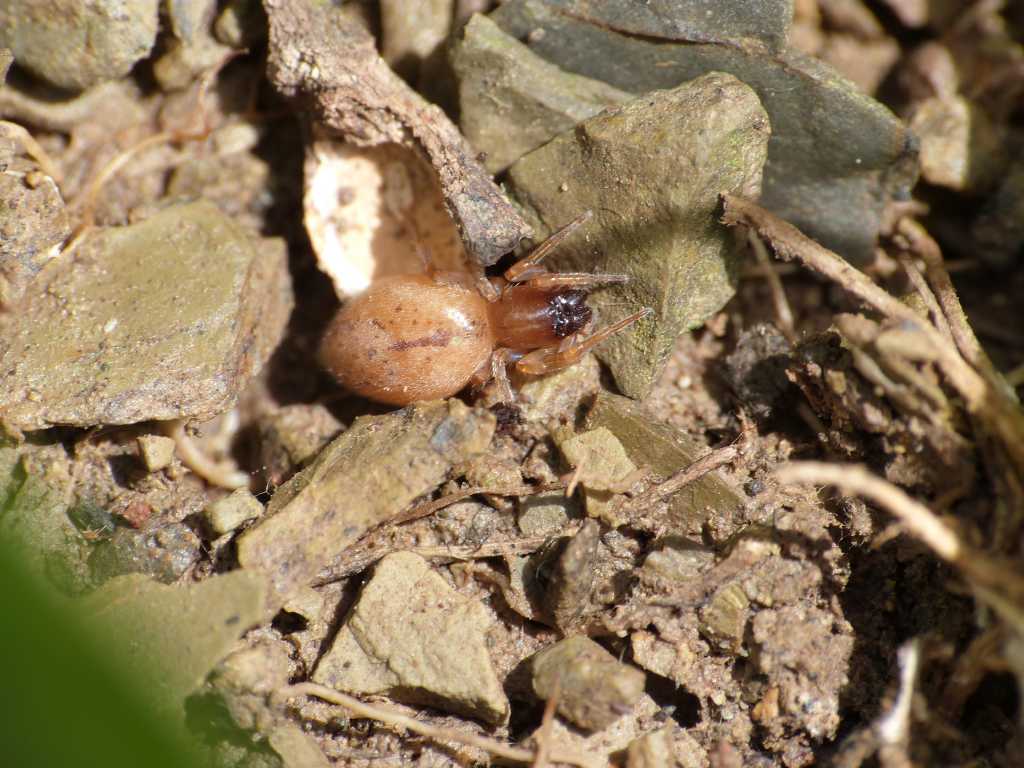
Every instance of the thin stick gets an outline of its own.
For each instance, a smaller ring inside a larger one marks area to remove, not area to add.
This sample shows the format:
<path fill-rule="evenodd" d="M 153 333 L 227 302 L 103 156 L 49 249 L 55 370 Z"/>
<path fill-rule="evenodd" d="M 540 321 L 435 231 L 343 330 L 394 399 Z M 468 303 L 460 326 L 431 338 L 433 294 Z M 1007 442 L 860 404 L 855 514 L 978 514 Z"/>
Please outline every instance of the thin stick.
<path fill-rule="evenodd" d="M 463 744 L 480 749 L 492 755 L 519 763 L 531 764 L 535 760 L 537 751 L 514 746 L 486 737 L 453 729 L 433 726 L 410 717 L 363 702 L 351 696 L 321 685 L 307 682 L 287 687 L 278 692 L 278 696 L 289 698 L 312 696 L 342 707 L 358 717 L 375 720 L 397 728 L 402 728 L 439 742 L 449 741 Z M 563 750 L 550 750 L 549 757 L 554 761 L 579 766 L 583 768 L 593 768 L 599 762 L 589 756 Z"/>
<path fill-rule="evenodd" d="M 534 768 L 546 768 L 551 750 L 551 734 L 555 710 L 561 693 L 562 675 L 558 674 L 555 678 L 553 688 L 545 704 L 541 726 L 536 737 L 537 747 L 535 758 L 532 764 Z"/>
<path fill-rule="evenodd" d="M 920 661 L 920 639 L 913 638 L 902 645 L 898 650 L 899 684 L 895 700 L 890 709 L 875 721 L 874 728 L 882 745 L 905 746 L 909 736 L 910 726 L 911 704 L 916 686 Z"/>
<path fill-rule="evenodd" d="M 453 545 L 443 546 L 402 548 L 403 551 L 409 551 L 429 559 L 475 560 L 514 554 L 528 554 L 534 552 L 551 539 L 551 535 L 525 537 L 506 541 L 488 542 L 478 545 Z M 562 531 L 561 535 L 568 535 L 568 531 Z"/>
<path fill-rule="evenodd" d="M 767 250 L 761 238 L 751 229 L 748 234 L 748 241 L 762 270 L 763 275 L 769 287 L 776 315 L 778 328 L 791 344 L 795 344 L 797 340 L 793 316 L 781 279 L 771 263 Z"/>
<path fill-rule="evenodd" d="M 62 184 L 62 176 L 50 156 L 36 140 L 27 129 L 16 123 L 0 119 L 0 128 L 5 128 L 14 134 L 14 138 L 21 142 L 24 150 L 37 164 L 42 171 L 54 181 L 59 188 Z"/>
<path fill-rule="evenodd" d="M 989 555 L 962 542 L 953 531 L 927 508 L 890 483 L 869 473 L 863 466 L 831 464 L 816 462 L 794 462 L 781 467 L 774 473 L 781 484 L 834 485 L 842 491 L 862 496 L 883 508 L 899 520 L 908 531 L 931 548 L 939 557 L 957 567 L 978 599 L 1010 626 L 1021 626 L 1024 622 L 1024 578 L 1016 561 Z"/>
<path fill-rule="evenodd" d="M 212 132 L 214 127 L 209 122 L 206 110 L 206 97 L 219 72 L 231 61 L 246 52 L 241 50 L 234 50 L 229 52 L 199 78 L 196 96 L 196 107 L 192 114 L 197 115 L 201 119 L 203 127 L 196 131 L 174 130 L 162 131 L 140 141 L 117 155 L 100 170 L 73 202 L 80 212 L 80 222 L 64 251 L 67 255 L 82 240 L 82 236 L 93 228 L 95 212 L 98 202 L 99 194 L 110 179 L 114 176 L 132 159 L 141 152 L 151 147 L 167 143 L 180 143 L 205 140 Z"/>
<path fill-rule="evenodd" d="M 961 559 L 963 546 L 955 532 L 923 505 L 910 497 L 896 486 L 872 474 L 863 465 L 849 465 L 818 462 L 793 462 L 776 469 L 775 476 L 781 484 L 830 485 L 837 487 L 842 493 L 861 496 L 882 507 L 899 520 L 910 533 L 930 547 L 935 553 L 948 562 L 955 563 Z"/>
<path fill-rule="evenodd" d="M 915 289 L 927 306 L 934 324 L 941 334 L 951 342 L 954 342 L 953 336 L 948 319 L 938 301 L 936 296 L 921 271 L 911 258 L 904 254 L 899 257 L 900 263 Z"/>
<path fill-rule="evenodd" d="M 925 277 L 932 289 L 947 321 L 951 335 L 964 359 L 977 368 L 990 384 L 1001 388 L 996 370 L 971 327 L 946 268 L 940 247 L 919 222 L 908 218 L 902 218 L 897 225 L 897 232 L 907 240 L 910 249 L 921 258 L 925 265 Z"/>
<path fill-rule="evenodd" d="M 183 464 L 194 473 L 212 485 L 232 490 L 248 486 L 250 482 L 250 475 L 237 469 L 233 462 L 214 462 L 198 447 L 185 430 L 185 420 L 178 419 L 165 423 L 164 430 L 166 435 L 174 440 L 177 453 Z"/>
<path fill-rule="evenodd" d="M 714 450 L 704 456 L 676 472 L 665 481 L 656 485 L 622 505 L 618 512 L 628 516 L 653 505 L 677 492 L 686 486 L 718 468 L 734 461 L 744 450 L 740 444 L 734 443 Z"/>
<path fill-rule="evenodd" d="M 920 330 L 935 351 L 936 363 L 954 388 L 964 399 L 967 411 L 976 417 L 985 430 L 998 438 L 1017 473 L 1024 474 L 1024 414 L 1003 387 L 992 386 L 991 380 L 979 374 L 955 349 L 951 349 L 934 326 L 926 322 L 913 310 L 875 284 L 863 273 L 853 267 L 836 254 L 808 238 L 796 228 L 754 203 L 728 194 L 723 194 L 724 213 L 721 220 L 728 225 L 742 224 L 753 229 L 770 244 L 776 255 L 785 260 L 795 259 L 814 271 L 832 281 L 891 320 L 904 322 Z M 957 322 L 950 322 L 955 338 Z"/>
<path fill-rule="evenodd" d="M 1002 375 L 1004 378 L 1011 387 L 1017 387 L 1024 386 L 1024 362 Z"/>
<path fill-rule="evenodd" d="M 440 510 L 471 496 L 479 494 L 485 494 L 505 496 L 526 496 L 548 491 L 561 489 L 565 487 L 565 483 L 557 480 L 555 483 L 539 486 L 522 485 L 499 488 L 484 486 L 475 486 L 463 489 L 434 500 L 420 504 L 388 521 L 388 525 L 397 525 L 430 516 Z"/>

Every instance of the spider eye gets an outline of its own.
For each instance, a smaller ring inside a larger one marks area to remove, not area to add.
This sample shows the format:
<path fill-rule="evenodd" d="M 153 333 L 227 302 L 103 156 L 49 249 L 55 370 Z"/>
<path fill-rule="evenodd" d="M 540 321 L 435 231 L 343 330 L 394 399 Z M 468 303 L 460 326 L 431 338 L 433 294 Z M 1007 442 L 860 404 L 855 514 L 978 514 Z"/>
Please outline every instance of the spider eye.
<path fill-rule="evenodd" d="M 550 301 L 550 311 L 553 331 L 558 338 L 564 338 L 581 330 L 590 320 L 592 316 L 592 311 L 586 304 L 586 295 L 583 291 L 573 290 L 555 294 Z"/>

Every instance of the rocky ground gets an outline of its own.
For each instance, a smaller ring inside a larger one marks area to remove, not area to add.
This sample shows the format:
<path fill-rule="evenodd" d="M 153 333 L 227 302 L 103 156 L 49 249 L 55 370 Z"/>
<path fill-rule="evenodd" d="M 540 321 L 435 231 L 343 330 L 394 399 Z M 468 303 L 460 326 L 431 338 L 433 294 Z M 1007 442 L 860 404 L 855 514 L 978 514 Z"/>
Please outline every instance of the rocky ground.
<path fill-rule="evenodd" d="M 44 11 L 28 0 L 0 4 L 0 540 L 131 675 L 163 720 L 180 728 L 193 765 L 299 767 L 509 763 L 644 767 L 1020 765 L 1024 758 L 1019 685 L 1024 678 L 1024 409 L 1024 163 L 1024 13 L 1012 3 L 953 0 L 786 0 L 650 3 L 549 0 L 309 3 L 278 0 L 74 1 Z M 338 306 L 384 275 L 420 272 L 423 252 L 440 268 L 495 273 L 584 210 L 593 214 L 546 262 L 552 269 L 630 275 L 589 299 L 601 325 L 648 307 L 652 313 L 563 372 L 515 379 L 514 405 L 494 386 L 396 410 L 347 394 L 317 364 L 319 339 Z"/>

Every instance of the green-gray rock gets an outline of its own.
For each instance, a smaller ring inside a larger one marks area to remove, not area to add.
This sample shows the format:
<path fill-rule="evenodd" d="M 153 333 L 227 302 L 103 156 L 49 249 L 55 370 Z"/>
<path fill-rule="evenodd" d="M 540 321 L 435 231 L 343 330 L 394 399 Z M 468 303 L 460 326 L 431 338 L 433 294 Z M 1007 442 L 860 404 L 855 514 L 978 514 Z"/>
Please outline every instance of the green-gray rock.
<path fill-rule="evenodd" d="M 5 156 L 6 152 L 0 147 L 0 223 L 0 307 L 8 307 L 20 299 L 28 286 L 47 262 L 58 254 L 60 246 L 70 234 L 71 228 L 62 197 L 53 179 L 45 175 L 33 165 L 22 160 Z"/>
<path fill-rule="evenodd" d="M 542 57 L 568 71 L 605 82 L 623 90 L 638 94 L 670 87 L 712 71 L 729 72 L 755 89 L 771 119 L 772 135 L 761 200 L 768 208 L 850 260 L 865 260 L 871 257 L 884 206 L 889 198 L 906 195 L 916 180 L 916 143 L 909 131 L 891 112 L 822 63 L 789 49 L 774 52 L 752 41 L 672 42 L 629 35 L 573 17 L 540 0 L 510 0 L 490 15 L 507 34 L 524 41 Z M 736 6 L 740 3 L 715 3 L 722 6 Z"/>
<path fill-rule="evenodd" d="M 610 29 L 631 34 L 656 38 L 694 42 L 739 42 L 740 37 L 760 40 L 774 49 L 784 45 L 793 14 L 793 0 L 649 0 L 639 3 L 634 0 L 606 0 L 596 3 L 591 0 L 548 0 L 550 5 L 563 9 L 567 16 L 585 19 Z"/>
<path fill-rule="evenodd" d="M 517 505 L 517 523 L 520 530 L 525 536 L 551 535 L 559 533 L 567 524 L 572 517 L 578 516 L 578 505 L 574 498 L 566 498 L 564 491 L 558 490 L 536 493 L 519 499 Z"/>
<path fill-rule="evenodd" d="M 653 419 L 643 407 L 625 398 L 603 392 L 596 399 L 585 421 L 585 428 L 607 427 L 619 440 L 636 466 L 649 468 L 662 477 L 667 477 L 692 463 L 707 452 L 706 448 L 677 430 Z M 723 514 L 732 514 L 743 502 L 741 495 L 716 473 L 709 473 L 677 492 L 669 502 L 669 530 L 676 534 L 697 533 L 711 510 L 716 510 Z"/>
<path fill-rule="evenodd" d="M 387 415 L 358 417 L 352 426 L 321 451 L 316 460 L 278 489 L 269 503 L 266 516 L 238 538 L 238 560 L 244 568 L 261 573 L 271 584 L 267 610 L 272 614 L 291 596 L 311 582 L 322 568 L 369 529 L 400 513 L 416 498 L 437 488 L 454 465 L 487 451 L 497 422 L 490 412 L 469 408 L 457 400 L 418 404 Z"/>
<path fill-rule="evenodd" d="M 645 676 L 641 670 L 618 661 L 605 649 L 589 638 L 577 635 L 563 640 L 539 652 L 530 660 L 533 690 L 538 698 L 545 700 L 553 695 L 558 684 L 557 712 L 587 732 L 603 729 L 628 712 L 636 703 L 644 692 Z"/>
<path fill-rule="evenodd" d="M 216 500 L 204 509 L 204 515 L 208 524 L 213 532 L 219 536 L 235 530 L 248 521 L 256 519 L 264 513 L 264 507 L 257 498 L 246 488 L 239 488 L 229 495 Z"/>
<path fill-rule="evenodd" d="M 117 526 L 109 537 L 96 542 L 89 556 L 88 564 L 95 583 L 101 583 L 113 577 L 128 574 L 145 574 L 162 583 L 171 584 L 181 579 L 200 557 L 201 541 L 190 528 L 179 522 L 173 522 L 151 530 L 140 530 Z"/>
<path fill-rule="evenodd" d="M 600 519 L 612 528 L 619 524 L 612 509 L 612 501 L 616 493 L 624 491 L 618 486 L 638 468 L 630 459 L 622 444 L 610 430 L 602 426 L 558 441 L 559 448 L 566 460 L 573 469 L 576 480 L 584 488 L 584 497 L 588 516 Z"/>
<path fill-rule="evenodd" d="M 585 19 L 607 29 L 634 35 L 695 43 L 712 42 L 749 44 L 758 40 L 774 49 L 783 47 L 793 17 L 793 0 L 645 0 L 641 3 L 631 0 L 606 0 L 596 3 L 591 0 L 547 0 L 548 4 L 562 9 L 566 16 Z"/>
<path fill-rule="evenodd" d="M 64 594 L 78 593 L 89 585 L 86 540 L 72 523 L 67 514 L 71 498 L 72 483 L 63 449 L 60 445 L 33 448 L 25 445 L 20 448 L 0 447 L 0 539 L 16 545 L 24 563 L 30 568 L 33 577 Z"/>
<path fill-rule="evenodd" d="M 182 717 L 184 699 L 201 684 L 206 676 L 229 651 L 237 639 L 258 621 L 263 600 L 262 587 L 258 578 L 242 571 L 210 577 L 201 582 L 184 586 L 165 586 L 138 575 L 118 577 L 85 599 L 81 606 L 82 615 L 103 636 L 108 652 L 116 654 L 119 667 L 139 683 L 139 690 L 147 691 L 156 706 L 172 718 Z"/>
<path fill-rule="evenodd" d="M 175 451 L 174 439 L 161 435 L 144 434 L 139 436 L 136 440 L 138 446 L 140 458 L 148 472 L 156 472 L 166 468 L 173 462 Z"/>
<path fill-rule="evenodd" d="M 61 88 L 80 91 L 102 81 L 115 79 L 127 75 L 136 62 L 146 57 L 152 48 L 157 34 L 159 0 L 51 0 L 41 3 L 36 0 L 6 0 L 0 7 L 0 47 L 10 47 L 17 63 L 34 74 Z"/>
<path fill-rule="evenodd" d="M 461 38 L 452 51 L 452 62 L 459 84 L 460 126 L 474 148 L 486 154 L 485 165 L 490 172 L 499 173 L 522 156 L 608 106 L 627 102 L 632 95 L 599 81 L 569 73 L 546 61 L 514 38 L 506 34 L 489 18 L 476 14 L 465 27 Z"/>
<path fill-rule="evenodd" d="M 398 552 L 381 560 L 330 648 L 317 667 L 312 680 L 350 693 L 376 695 L 385 694 L 403 702 L 425 704 L 498 724 L 508 717 L 509 705 L 488 655 L 486 635 L 493 619 L 478 599 L 458 594 L 424 559 L 410 552 Z"/>
<path fill-rule="evenodd" d="M 282 722 L 271 731 L 268 737 L 268 742 L 273 750 L 280 756 L 284 768 L 330 768 L 334 764 L 326 758 L 312 733 L 306 732 L 297 724 L 290 722 Z"/>
<path fill-rule="evenodd" d="M 740 583 L 730 582 L 717 590 L 699 612 L 699 627 L 702 634 L 719 650 L 737 653 L 742 645 L 744 633 L 749 613 L 749 601 Z"/>
<path fill-rule="evenodd" d="M 200 202 L 167 208 L 141 223 L 100 231 L 79 246 L 73 256 L 43 276 L 43 281 L 11 316 L 0 317 L 0 418 L 21 429 L 39 429 L 58 424 L 86 426 L 182 418 L 208 419 L 229 409 L 246 380 L 260 368 L 282 335 L 292 303 L 285 250 L 269 241 L 254 245 L 245 232 L 210 203 Z"/>
<path fill-rule="evenodd" d="M 603 343 L 595 353 L 608 365 L 621 391 L 633 397 L 643 397 L 658 377 L 680 334 L 701 324 L 733 295 L 737 256 L 736 239 L 716 219 L 721 191 L 757 197 L 770 129 L 768 120 L 753 90 L 733 77 L 715 72 L 670 90 L 652 93 L 595 116 L 517 161 L 508 172 L 514 193 L 540 231 L 551 231 L 589 209 L 595 218 L 548 259 L 551 266 L 562 270 L 629 274 L 629 284 L 593 294 L 589 302 L 606 324 L 645 306 L 655 314 Z"/>

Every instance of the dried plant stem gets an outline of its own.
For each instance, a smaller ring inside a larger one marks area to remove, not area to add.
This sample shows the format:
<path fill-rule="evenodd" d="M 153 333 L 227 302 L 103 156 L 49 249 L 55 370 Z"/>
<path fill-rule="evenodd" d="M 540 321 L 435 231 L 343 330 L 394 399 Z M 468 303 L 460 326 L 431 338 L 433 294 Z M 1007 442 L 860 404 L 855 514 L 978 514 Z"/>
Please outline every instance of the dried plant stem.
<path fill-rule="evenodd" d="M 925 303 L 936 327 L 943 336 L 951 342 L 954 341 L 952 331 L 947 318 L 935 294 L 916 263 L 908 256 L 903 254 L 899 260 L 912 284 Z"/>
<path fill-rule="evenodd" d="M 712 451 L 671 475 L 669 478 L 622 504 L 615 512 L 628 517 L 636 514 L 667 498 L 712 471 L 734 461 L 743 451 L 743 445 L 734 443 Z"/>
<path fill-rule="evenodd" d="M 753 251 L 767 283 L 771 294 L 779 330 L 791 344 L 795 344 L 798 340 L 795 330 L 793 315 L 779 275 L 772 265 L 767 249 L 759 236 L 752 229 L 748 234 L 748 241 Z"/>
<path fill-rule="evenodd" d="M 166 423 L 164 427 L 165 434 L 174 440 L 177 453 L 183 464 L 194 473 L 212 485 L 232 490 L 248 486 L 251 480 L 248 474 L 237 469 L 233 462 L 214 462 L 198 447 L 185 430 L 185 420 L 177 419 Z"/>
<path fill-rule="evenodd" d="M 770 244 L 776 255 L 784 260 L 798 260 L 812 270 L 834 282 L 891 321 L 904 322 L 921 331 L 936 353 L 936 363 L 951 385 L 964 400 L 967 411 L 974 416 L 985 432 L 998 438 L 1016 474 L 1024 477 L 1024 414 L 1004 387 L 995 386 L 991 378 L 983 375 L 964 358 L 957 348 L 952 348 L 934 326 L 926 322 L 911 308 L 882 289 L 836 254 L 813 241 L 792 225 L 780 219 L 755 203 L 727 194 L 723 194 L 724 211 L 723 222 L 729 225 L 741 224 L 753 229 Z M 948 317 L 950 310 L 943 302 L 944 291 L 936 291 L 938 299 Z M 956 340 L 960 322 L 951 319 L 950 326 Z M 969 349 L 970 339 L 962 339 Z"/>
<path fill-rule="evenodd" d="M 220 71 L 231 61 L 246 51 L 232 50 L 200 77 L 196 93 L 196 105 L 192 116 L 202 127 L 195 131 L 177 130 L 161 131 L 142 140 L 118 154 L 96 173 L 73 203 L 79 210 L 79 223 L 64 249 L 64 254 L 69 254 L 84 238 L 94 225 L 94 219 L 100 193 L 105 185 L 140 152 L 163 144 L 205 140 L 213 131 L 206 109 L 206 97 Z"/>
<path fill-rule="evenodd" d="M 342 707 L 358 717 L 375 720 L 397 728 L 405 729 L 439 742 L 454 742 L 477 748 L 495 756 L 518 763 L 532 764 L 536 759 L 537 751 L 514 746 L 486 737 L 450 728 L 437 727 L 389 710 L 363 702 L 356 698 L 327 687 L 313 683 L 301 683 L 279 691 L 279 695 L 288 698 L 312 696 Z M 553 762 L 570 764 L 586 768 L 592 768 L 599 763 L 591 757 L 563 750 L 550 749 L 547 756 Z"/>
<path fill-rule="evenodd" d="M 922 504 L 913 499 L 896 486 L 872 474 L 864 466 L 814 462 L 794 462 L 783 466 L 776 470 L 776 477 L 781 484 L 833 485 L 847 495 L 859 495 L 887 510 L 902 523 L 906 530 L 926 544 L 944 560 L 955 564 L 962 554 L 962 544 L 956 533 Z"/>
<path fill-rule="evenodd" d="M 504 541 L 486 542 L 479 545 L 457 545 L 424 547 L 403 547 L 403 551 L 409 551 L 428 559 L 473 560 L 517 554 L 528 554 L 534 552 L 551 539 L 551 534 L 540 536 L 530 536 Z M 569 535 L 571 528 L 561 532 L 562 535 Z"/>
<path fill-rule="evenodd" d="M 41 170 L 55 182 L 59 188 L 62 183 L 62 177 L 56 165 L 48 154 L 27 129 L 16 123 L 5 120 L 0 120 L 0 128 L 5 129 L 11 133 L 15 139 L 21 143 L 24 150 L 37 164 Z"/>
<path fill-rule="evenodd" d="M 947 321 L 951 335 L 963 358 L 979 369 L 983 374 L 994 373 L 994 369 L 970 325 L 963 309 L 944 263 L 940 248 L 919 222 L 908 218 L 902 218 L 897 225 L 897 233 L 907 240 L 910 250 L 920 257 L 925 266 L 925 278 L 931 287 Z"/>
<path fill-rule="evenodd" d="M 906 530 L 928 546 L 940 557 L 960 571 L 978 598 L 1019 631 L 1024 632 L 1024 580 L 1017 563 L 980 551 L 966 544 L 928 508 L 888 481 L 873 475 L 864 466 L 809 462 L 793 462 L 777 469 L 775 475 L 781 484 L 831 485 L 848 494 L 861 496 L 881 507 L 897 518 Z"/>
<path fill-rule="evenodd" d="M 545 703 L 540 730 L 536 733 L 537 751 L 532 764 L 533 768 L 546 768 L 551 750 L 551 733 L 555 712 L 561 692 L 562 675 L 558 674 L 555 678 L 552 692 Z"/>
<path fill-rule="evenodd" d="M 476 486 L 463 489 L 428 502 L 417 505 L 388 522 L 389 526 L 394 526 L 429 516 L 453 504 L 475 495 L 484 494 L 503 496 L 527 496 L 548 491 L 561 489 L 566 487 L 566 483 L 561 481 L 542 486 L 536 486 L 524 485 L 501 488 L 482 486 Z"/>

